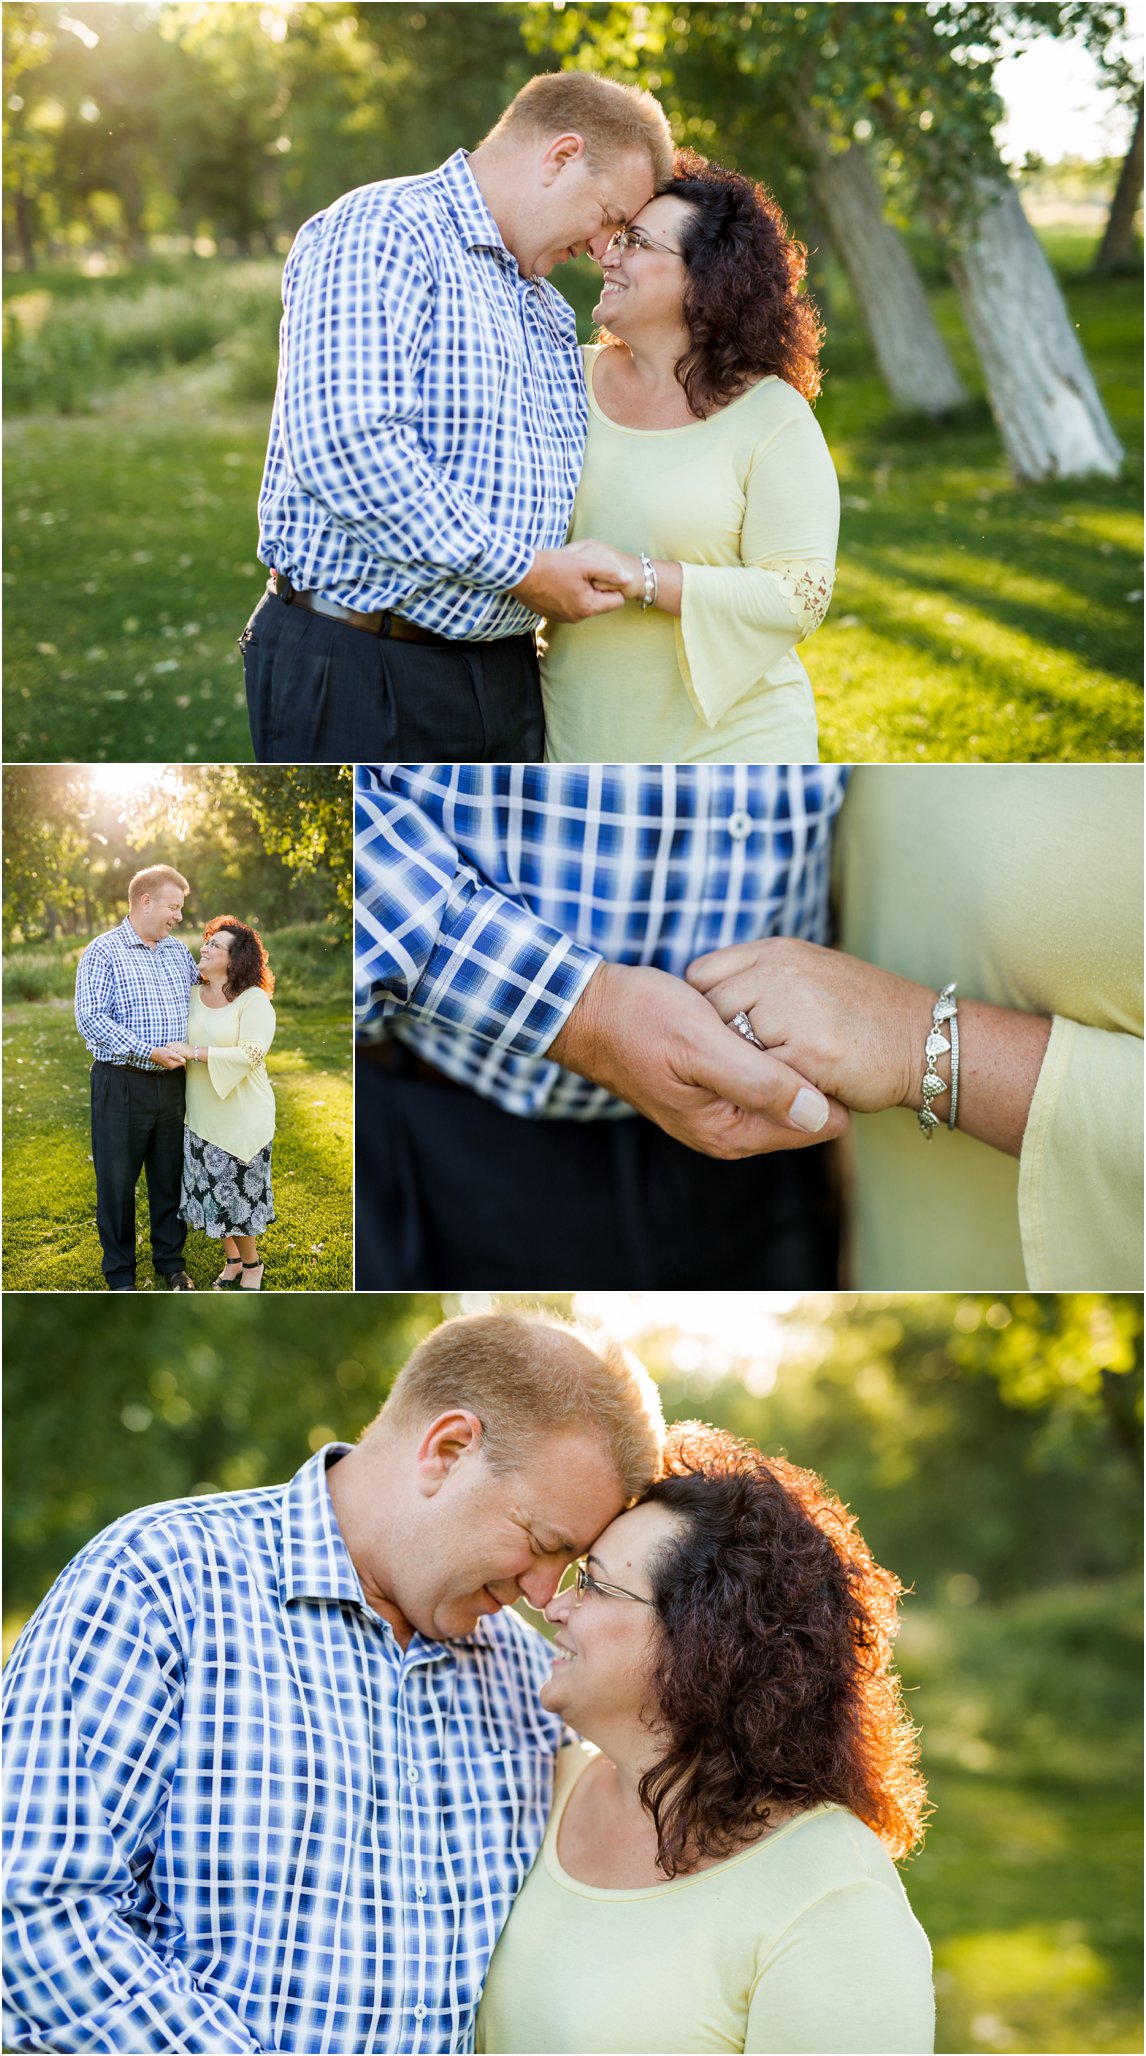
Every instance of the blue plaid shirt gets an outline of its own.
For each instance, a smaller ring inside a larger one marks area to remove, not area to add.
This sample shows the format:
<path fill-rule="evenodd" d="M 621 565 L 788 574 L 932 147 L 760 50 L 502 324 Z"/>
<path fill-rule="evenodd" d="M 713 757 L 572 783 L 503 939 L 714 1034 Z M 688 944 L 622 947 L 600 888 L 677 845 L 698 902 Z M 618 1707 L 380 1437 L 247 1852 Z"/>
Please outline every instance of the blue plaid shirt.
<path fill-rule="evenodd" d="M 163 1068 L 151 1061 L 150 1050 L 186 1038 L 189 994 L 199 975 L 187 946 L 173 935 L 163 937 L 153 949 L 141 939 L 126 917 L 118 928 L 94 939 L 82 953 L 77 971 L 75 1013 L 78 1030 L 95 1060 L 154 1071 Z"/>
<path fill-rule="evenodd" d="M 423 626 L 453 638 L 488 640 L 533 629 L 535 616 L 506 595 L 528 570 L 535 551 L 564 544 L 580 472 L 588 421 L 583 372 L 572 311 L 553 286 L 521 276 L 460 150 L 432 173 L 367 185 L 343 196 L 300 228 L 285 269 L 278 386 L 259 506 L 259 557 L 301 589 L 318 589 L 343 604 L 367 611 L 393 608 Z"/>
<path fill-rule="evenodd" d="M 546 1059 L 546 1051 L 601 960 L 653 966 L 680 976 L 695 956 L 731 943 L 779 934 L 828 941 L 830 839 L 848 775 L 843 767 L 770 765 L 391 765 L 357 767 L 356 962 L 359 1032 L 366 1041 L 394 1034 L 442 1072 L 518 1115 L 585 1118 L 631 1112 L 604 1089 Z"/>
<path fill-rule="evenodd" d="M 406 1650 L 365 1602 L 324 1482 L 336 1444 L 319 1452 L 287 1486 L 178 1501 L 129 1514 L 93 1540 L 65 1570 L 18 1641 L 6 1678 L 6 2046 L 15 2050 L 382 2052 L 427 2056 L 472 2048 L 474 2017 L 490 1954 L 544 1834 L 561 1725 L 536 1700 L 550 1663 L 546 1642 L 513 1614 L 485 1617 L 471 1634 L 445 1645 L 414 1635 Z"/>

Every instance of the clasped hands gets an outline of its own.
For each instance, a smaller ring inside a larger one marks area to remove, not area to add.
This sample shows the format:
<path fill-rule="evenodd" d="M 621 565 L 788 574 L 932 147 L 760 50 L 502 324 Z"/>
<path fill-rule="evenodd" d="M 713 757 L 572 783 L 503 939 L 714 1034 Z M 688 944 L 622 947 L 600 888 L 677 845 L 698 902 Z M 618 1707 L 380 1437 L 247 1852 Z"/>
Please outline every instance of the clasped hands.
<path fill-rule="evenodd" d="M 167 1070 L 182 1068 L 193 1058 L 193 1046 L 184 1041 L 174 1041 L 150 1050 L 151 1060 Z"/>
<path fill-rule="evenodd" d="M 512 596 L 543 618 L 572 623 L 619 608 L 627 598 L 641 597 L 644 588 L 638 560 L 602 542 L 587 539 L 558 549 L 537 551 L 530 570 L 513 590 Z"/>
<path fill-rule="evenodd" d="M 932 998 L 927 989 L 815 943 L 778 938 L 714 951 L 689 965 L 684 981 L 651 967 L 600 964 L 547 1053 L 557 1061 L 606 1087 L 687 1145 L 713 1157 L 730 1159 L 811 1145 L 839 1136 L 848 1127 L 849 1109 L 868 1111 L 915 1103 Z M 744 1011 L 762 1048 L 756 1048 L 727 1024 Z"/>

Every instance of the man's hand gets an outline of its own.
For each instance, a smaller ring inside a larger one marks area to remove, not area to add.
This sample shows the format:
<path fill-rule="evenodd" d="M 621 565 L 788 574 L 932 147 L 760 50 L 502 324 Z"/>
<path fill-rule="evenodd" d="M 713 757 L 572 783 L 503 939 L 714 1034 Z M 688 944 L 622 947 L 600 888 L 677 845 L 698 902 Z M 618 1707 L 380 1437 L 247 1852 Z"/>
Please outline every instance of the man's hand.
<path fill-rule="evenodd" d="M 715 951 L 692 962 L 685 977 L 727 1023 L 743 1010 L 762 1045 L 786 1064 L 793 1066 L 855 1111 L 872 1112 L 895 1106 L 918 1105 L 924 1042 L 930 1028 L 933 991 L 831 948 L 791 938 L 773 938 Z"/>
<path fill-rule="evenodd" d="M 847 1111 L 808 1085 L 803 1076 L 725 1027 L 704 1000 L 679 979 L 653 968 L 601 964 L 546 1054 L 559 1063 L 609 1089 L 688 1146 L 715 1158 L 734 1159 L 781 1149 L 801 1148 L 839 1136 L 848 1125 Z"/>
<path fill-rule="evenodd" d="M 181 1052 L 181 1046 L 177 1044 L 169 1044 L 150 1050 L 151 1060 L 162 1068 L 168 1070 L 183 1068 L 185 1060 Z"/>
<path fill-rule="evenodd" d="M 557 621 L 574 622 L 618 608 L 624 604 L 624 590 L 631 576 L 625 556 L 605 544 L 587 540 L 558 549 L 537 551 L 529 572 L 513 590 L 511 595 L 540 616 Z"/>

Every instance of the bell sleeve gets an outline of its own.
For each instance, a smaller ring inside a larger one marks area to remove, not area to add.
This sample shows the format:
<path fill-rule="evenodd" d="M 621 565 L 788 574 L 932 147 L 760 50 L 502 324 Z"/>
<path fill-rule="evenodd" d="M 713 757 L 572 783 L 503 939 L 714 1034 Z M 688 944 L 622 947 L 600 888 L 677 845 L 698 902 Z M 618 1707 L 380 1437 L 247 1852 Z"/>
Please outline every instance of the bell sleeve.
<path fill-rule="evenodd" d="M 700 719 L 713 729 L 746 693 L 766 681 L 776 667 L 822 623 L 829 606 L 834 579 L 839 522 L 839 493 L 833 462 L 812 411 L 799 395 L 791 394 L 795 410 L 763 437 L 753 456 L 747 480 L 739 565 L 683 564 L 681 614 L 675 626 L 678 663 L 685 686 Z"/>
<path fill-rule="evenodd" d="M 226 1099 L 246 1078 L 265 1078 L 265 1059 L 274 1037 L 276 1023 L 274 1008 L 265 993 L 257 988 L 244 994 L 240 1003 L 239 1038 L 236 1044 L 224 1047 L 207 1047 L 207 1066 L 211 1084 L 219 1098 Z"/>
<path fill-rule="evenodd" d="M 1089 1026 L 1056 1016 L 1033 1097 L 1020 1158 L 1019 1215 L 1027 1282 L 1032 1289 L 1084 1290 L 1113 1289 L 1141 1291 L 1143 1283 L 1143 1042 L 1136 1034 Z"/>

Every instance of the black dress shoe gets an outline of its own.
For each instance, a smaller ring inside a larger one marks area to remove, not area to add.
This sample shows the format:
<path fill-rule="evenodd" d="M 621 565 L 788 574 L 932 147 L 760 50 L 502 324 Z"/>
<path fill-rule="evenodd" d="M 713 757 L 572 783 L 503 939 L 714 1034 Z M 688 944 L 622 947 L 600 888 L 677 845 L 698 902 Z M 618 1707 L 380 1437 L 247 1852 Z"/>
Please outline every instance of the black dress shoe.
<path fill-rule="evenodd" d="M 181 1270 L 173 1274 L 168 1274 L 166 1279 L 167 1289 L 171 1291 L 187 1292 L 196 1290 L 193 1280 L 185 1270 Z"/>
<path fill-rule="evenodd" d="M 133 1283 L 107 1288 L 112 1292 L 133 1292 L 137 1290 L 135 1283 Z"/>

